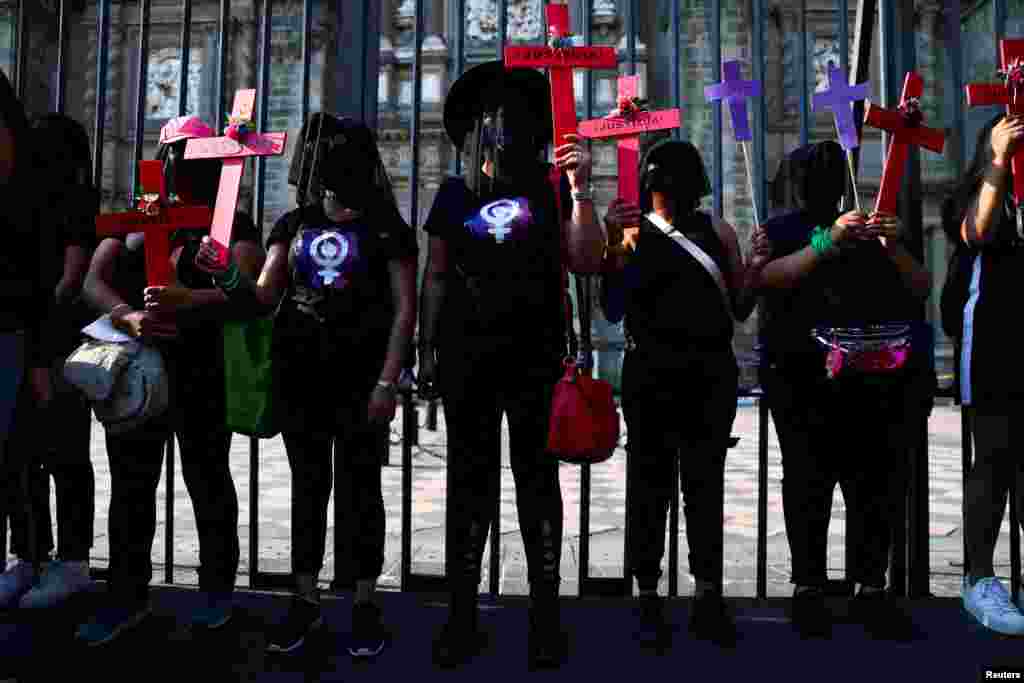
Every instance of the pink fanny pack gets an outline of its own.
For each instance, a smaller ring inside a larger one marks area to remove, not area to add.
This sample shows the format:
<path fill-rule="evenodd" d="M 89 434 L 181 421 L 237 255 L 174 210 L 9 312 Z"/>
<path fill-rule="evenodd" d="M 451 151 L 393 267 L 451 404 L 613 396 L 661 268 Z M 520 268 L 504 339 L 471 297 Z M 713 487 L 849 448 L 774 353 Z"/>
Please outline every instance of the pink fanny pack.
<path fill-rule="evenodd" d="M 812 336 L 825 352 L 825 367 L 829 379 L 853 374 L 864 375 L 882 375 L 899 371 L 905 367 L 912 351 L 911 327 L 907 324 L 870 326 L 861 328 L 838 328 L 830 327 L 814 328 Z"/>

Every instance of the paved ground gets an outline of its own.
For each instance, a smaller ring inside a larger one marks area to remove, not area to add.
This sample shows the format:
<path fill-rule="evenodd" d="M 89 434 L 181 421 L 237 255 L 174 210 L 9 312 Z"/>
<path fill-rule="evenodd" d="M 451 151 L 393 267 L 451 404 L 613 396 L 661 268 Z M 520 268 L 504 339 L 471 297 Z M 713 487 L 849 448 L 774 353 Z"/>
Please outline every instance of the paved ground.
<path fill-rule="evenodd" d="M 937 406 L 930 421 L 930 471 L 932 592 L 940 597 L 958 595 L 962 543 L 961 520 L 960 412 L 953 406 Z M 726 477 L 726 593 L 733 596 L 754 596 L 757 517 L 757 407 L 742 405 L 732 432 L 743 439 L 729 454 Z M 445 474 L 445 440 L 443 411 L 439 411 L 438 432 L 421 429 L 414 453 L 413 570 L 418 573 L 438 573 L 442 571 Z M 264 571 L 287 571 L 289 566 L 290 476 L 281 438 L 260 442 L 259 501 L 259 568 Z M 620 448 L 611 460 L 593 468 L 590 543 L 592 576 L 620 576 L 622 572 L 625 452 Z M 776 435 L 769 430 L 768 596 L 788 595 L 789 558 L 781 504 L 781 465 Z M 526 594 L 524 558 L 518 528 L 512 479 L 506 456 L 502 474 L 501 534 L 501 591 L 508 594 Z M 393 425 L 391 463 L 385 468 L 384 479 L 388 534 L 384 585 L 398 587 L 399 576 L 401 507 L 401 417 Z M 577 593 L 579 545 L 580 469 L 565 465 L 560 469 L 564 500 L 566 541 L 562 559 L 563 594 Z M 177 467 L 173 561 L 177 581 L 194 584 L 198 548 L 191 506 Z M 93 557 L 95 566 L 105 566 L 108 556 L 107 519 L 109 479 L 101 426 L 93 425 L 93 456 L 97 477 L 97 511 Z M 248 584 L 249 504 L 249 439 L 235 437 L 231 458 L 241 503 L 240 528 L 242 547 L 241 585 Z M 837 489 L 830 537 L 829 568 L 835 578 L 843 576 L 844 504 Z M 164 482 L 159 489 L 159 526 L 153 550 L 156 576 L 161 578 L 164 559 Z M 686 570 L 686 529 L 680 519 L 680 592 L 685 596 L 693 588 Z M 1008 525 L 1005 521 L 997 558 L 1000 573 L 1008 574 Z M 322 580 L 334 576 L 330 541 Z M 420 424 L 425 423 L 426 409 L 418 410 Z"/>

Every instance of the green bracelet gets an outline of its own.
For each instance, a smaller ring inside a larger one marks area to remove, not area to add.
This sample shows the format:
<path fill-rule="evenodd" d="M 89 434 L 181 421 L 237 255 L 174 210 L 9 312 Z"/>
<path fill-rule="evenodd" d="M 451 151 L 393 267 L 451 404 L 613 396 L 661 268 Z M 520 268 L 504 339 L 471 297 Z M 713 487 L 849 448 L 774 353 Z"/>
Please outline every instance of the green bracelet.
<path fill-rule="evenodd" d="M 231 262 L 224 274 L 213 275 L 214 283 L 225 292 L 229 294 L 237 288 L 241 279 L 241 274 L 237 264 Z"/>
<path fill-rule="evenodd" d="M 826 256 L 833 246 L 833 242 L 831 233 L 831 229 L 827 229 L 823 227 L 819 226 L 813 232 L 810 245 L 815 253 L 820 257 Z"/>

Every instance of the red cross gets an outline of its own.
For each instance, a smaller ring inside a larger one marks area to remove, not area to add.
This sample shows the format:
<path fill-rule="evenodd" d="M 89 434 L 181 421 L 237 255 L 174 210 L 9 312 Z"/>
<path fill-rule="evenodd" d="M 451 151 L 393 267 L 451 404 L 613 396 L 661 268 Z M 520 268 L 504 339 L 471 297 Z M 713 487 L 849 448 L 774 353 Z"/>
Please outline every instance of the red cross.
<path fill-rule="evenodd" d="M 1024 92 L 1021 84 L 1011 81 L 1004 84 L 969 84 L 965 86 L 968 106 L 1005 105 L 1007 115 L 1024 116 Z M 1020 60 L 1024 60 L 1024 39 L 1005 39 L 1000 41 L 1001 67 L 1005 70 L 1012 68 Z M 1014 181 L 1014 196 L 1018 207 L 1024 203 L 1024 149 L 1018 149 L 1012 160 L 1012 173 Z"/>
<path fill-rule="evenodd" d="M 639 204 L 639 189 L 638 172 L 640 141 L 640 134 L 653 131 L 675 129 L 681 126 L 681 111 L 676 109 L 654 111 L 641 111 L 631 114 L 620 115 L 580 122 L 580 135 L 587 138 L 616 138 L 618 143 L 619 198 L 634 204 Z M 639 76 L 620 76 L 618 80 L 618 99 L 621 104 L 625 99 L 632 100 L 638 96 Z"/>
<path fill-rule="evenodd" d="M 902 177 L 905 171 L 909 145 L 923 147 L 937 153 L 942 153 L 945 139 L 944 131 L 922 125 L 919 101 L 923 91 L 923 79 L 915 72 L 907 72 L 899 110 L 890 110 L 868 103 L 865 113 L 865 124 L 889 132 L 891 137 L 875 207 L 875 213 L 896 214 Z"/>
<path fill-rule="evenodd" d="M 140 232 L 145 234 L 145 260 L 148 286 L 167 286 L 172 283 L 170 234 L 174 231 L 185 228 L 204 228 L 209 225 L 213 217 L 213 212 L 205 206 L 167 206 L 162 162 L 155 160 L 139 161 L 139 178 L 144 198 L 138 209 L 126 212 L 100 215 L 96 217 L 97 236 L 110 237 Z"/>
<path fill-rule="evenodd" d="M 576 105 L 573 78 L 573 68 L 602 69 L 617 69 L 617 53 L 614 47 L 561 47 L 556 46 L 506 46 L 504 56 L 505 68 L 548 68 L 551 88 L 554 135 L 553 139 L 555 147 L 565 144 L 565 135 L 577 133 Z M 566 39 L 570 35 L 568 5 L 547 4 L 546 12 L 550 35 L 554 42 Z"/>
<path fill-rule="evenodd" d="M 185 159 L 222 159 L 222 168 L 210 236 L 219 248 L 222 264 L 226 262 L 240 187 L 246 158 L 256 156 L 283 156 L 287 133 L 257 133 L 250 130 L 235 139 L 227 136 L 212 138 L 194 138 L 187 141 Z M 255 104 L 256 90 L 236 91 L 231 117 L 235 120 L 251 121 Z"/>

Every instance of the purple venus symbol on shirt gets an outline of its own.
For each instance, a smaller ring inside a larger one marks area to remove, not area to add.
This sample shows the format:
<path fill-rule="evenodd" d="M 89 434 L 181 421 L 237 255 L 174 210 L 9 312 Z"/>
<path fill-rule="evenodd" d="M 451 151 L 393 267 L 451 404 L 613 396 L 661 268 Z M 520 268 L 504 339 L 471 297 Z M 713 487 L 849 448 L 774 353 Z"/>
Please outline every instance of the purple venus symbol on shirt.
<path fill-rule="evenodd" d="M 761 82 L 754 80 L 742 81 L 741 72 L 741 62 L 733 60 L 724 62 L 722 66 L 723 78 L 722 82 L 705 87 L 705 97 L 708 102 L 723 101 L 728 104 L 735 138 L 738 141 L 752 140 L 752 136 L 748 119 L 746 98 L 761 96 Z"/>
<path fill-rule="evenodd" d="M 843 69 L 830 62 L 829 67 L 829 87 L 825 90 L 814 94 L 812 105 L 813 111 L 818 111 L 823 108 L 832 110 L 839 137 L 840 144 L 844 150 L 848 151 L 859 146 L 859 138 L 851 107 L 853 102 L 865 99 L 869 96 L 869 86 L 867 82 L 853 86 L 849 85 L 847 76 Z"/>

